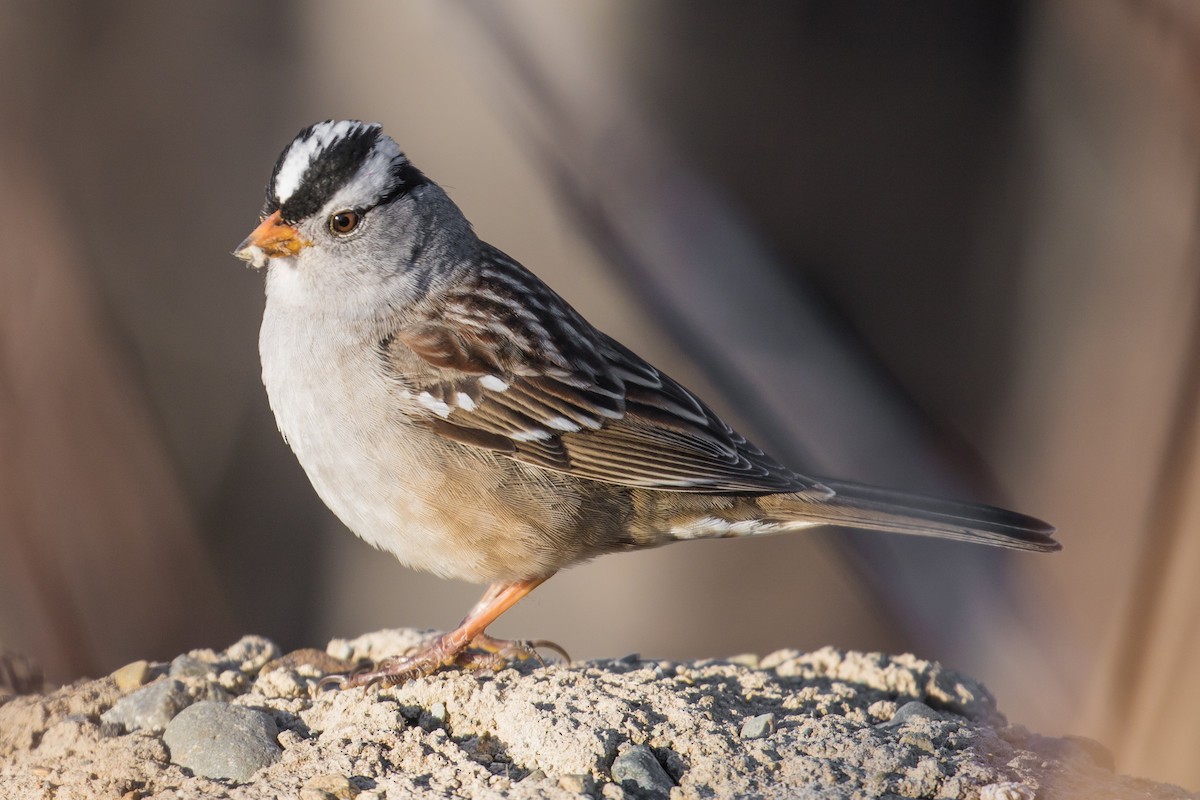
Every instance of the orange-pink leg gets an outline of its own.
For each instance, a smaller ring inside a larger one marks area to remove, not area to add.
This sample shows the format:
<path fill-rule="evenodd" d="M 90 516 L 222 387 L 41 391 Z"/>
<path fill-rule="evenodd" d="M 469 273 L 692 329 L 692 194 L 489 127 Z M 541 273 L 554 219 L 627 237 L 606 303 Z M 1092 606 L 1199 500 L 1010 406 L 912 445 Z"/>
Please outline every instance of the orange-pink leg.
<path fill-rule="evenodd" d="M 548 578 L 548 576 L 509 583 L 498 582 L 489 586 L 482 597 L 455 629 L 440 636 L 429 644 L 408 655 L 386 659 L 374 669 L 337 680 L 338 685 L 349 687 L 365 686 L 381 681 L 388 685 L 395 685 L 420 677 L 429 675 L 446 666 L 458 666 L 470 669 L 482 668 L 499 669 L 512 659 L 539 658 L 534 647 L 544 647 L 555 650 L 566 657 L 566 653 L 558 646 L 548 642 L 512 642 L 491 638 L 484 630 L 502 614 Z M 472 647 L 484 652 L 469 652 Z"/>

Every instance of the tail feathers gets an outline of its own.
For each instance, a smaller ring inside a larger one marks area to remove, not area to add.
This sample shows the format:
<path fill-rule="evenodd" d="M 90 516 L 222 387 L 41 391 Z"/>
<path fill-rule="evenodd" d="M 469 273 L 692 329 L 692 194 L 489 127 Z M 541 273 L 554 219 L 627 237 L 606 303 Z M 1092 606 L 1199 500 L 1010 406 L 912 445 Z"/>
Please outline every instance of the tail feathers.
<path fill-rule="evenodd" d="M 935 537 L 1014 549 L 1045 552 L 1061 550 L 1061 544 L 1051 537 L 1056 528 L 1040 519 L 996 507 L 938 499 L 849 482 L 820 479 L 820 483 L 833 491 L 833 496 L 820 502 L 804 502 L 794 510 L 804 525 L 827 524 L 859 529 Z M 782 502 L 776 505 L 771 500 L 784 501 L 787 495 L 767 495 L 759 498 L 760 504 L 773 516 L 784 516 L 790 508 Z"/>

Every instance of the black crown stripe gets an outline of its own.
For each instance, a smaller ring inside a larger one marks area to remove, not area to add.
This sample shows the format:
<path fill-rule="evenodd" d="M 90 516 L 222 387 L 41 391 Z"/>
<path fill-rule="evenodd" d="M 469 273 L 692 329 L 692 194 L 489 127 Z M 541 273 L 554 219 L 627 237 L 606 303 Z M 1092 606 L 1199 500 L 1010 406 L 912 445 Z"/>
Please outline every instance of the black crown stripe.
<path fill-rule="evenodd" d="M 311 139 L 318 125 L 332 124 L 333 119 L 306 127 L 281 154 L 274 167 L 268 186 L 264 215 L 280 210 L 285 221 L 293 224 L 314 214 L 353 176 L 367 158 L 382 135 L 381 126 L 360 123 L 317 153 L 306 169 L 296 190 L 286 201 L 281 203 L 275 189 L 278 174 L 288 155 L 295 146 Z M 401 155 L 392 166 L 390 173 L 392 180 L 391 186 L 374 205 L 387 204 L 407 194 L 413 189 L 429 182 L 425 175 Z"/>
<path fill-rule="evenodd" d="M 326 146 L 307 167 L 296 191 L 281 204 L 274 197 L 276 206 L 282 211 L 282 217 L 286 222 L 295 223 L 316 213 L 357 170 L 368 156 L 381 134 L 380 126 L 355 126 L 345 135 Z M 269 191 L 274 194 L 274 177 Z M 310 137 L 313 129 L 310 127 L 307 131 Z"/>

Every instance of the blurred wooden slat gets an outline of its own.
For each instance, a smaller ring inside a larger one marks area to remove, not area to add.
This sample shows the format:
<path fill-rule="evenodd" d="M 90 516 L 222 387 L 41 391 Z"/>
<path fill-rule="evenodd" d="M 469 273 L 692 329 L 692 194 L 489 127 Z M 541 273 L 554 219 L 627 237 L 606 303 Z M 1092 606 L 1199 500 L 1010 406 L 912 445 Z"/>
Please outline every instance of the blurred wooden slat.
<path fill-rule="evenodd" d="M 1098 408 L 1122 415 L 1093 433 L 1096 468 L 1077 477 L 1091 492 L 1074 495 L 1086 504 L 1102 535 L 1089 538 L 1092 570 L 1074 578 L 1083 588 L 1074 617 L 1080 625 L 1105 631 L 1084 723 L 1091 734 L 1113 745 L 1119 769 L 1200 788 L 1200 763 L 1195 756 L 1200 737 L 1200 685 L 1194 680 L 1200 655 L 1200 401 L 1200 10 L 1195 4 L 1173 0 L 1135 0 L 1100 7 L 1082 0 L 1063 0 L 1043 15 L 1045 35 L 1034 52 L 1034 63 L 1051 75 L 1068 75 L 1075 88 L 1074 136 L 1095 149 L 1086 155 L 1103 166 L 1091 197 L 1108 199 L 1110 224 L 1092 231 L 1098 287 L 1084 290 L 1109 298 L 1107 311 L 1093 303 L 1092 334 L 1080 337 L 1073 363 L 1091 363 L 1098 379 L 1120 383 L 1101 398 L 1078 398 L 1088 408 L 1076 418 L 1098 422 Z M 1059 440 L 1058 451 L 1065 456 L 1079 449 Z M 1111 615 L 1096 616 L 1100 607 L 1114 609 Z M 1097 604 L 1097 595 L 1115 601 Z"/>
<path fill-rule="evenodd" d="M 142 209 L 149 205 L 189 226 L 199 218 L 197 193 L 187 177 L 194 157 L 181 147 L 186 136 L 154 137 L 146 120 L 162 120 L 169 106 L 148 100 L 142 80 L 163 74 L 163 58 L 151 69 L 120 69 L 117 77 L 105 76 L 105 64 L 138 55 L 136 47 L 108 47 L 115 35 L 145 36 L 178 54 L 187 50 L 174 41 L 180 18 L 167 16 L 173 31 L 146 29 L 155 17 L 131 0 L 91 6 L 59 2 L 0 5 L 0 213 L 9 223 L 0 242 L 0 642 L 42 664 L 50 682 L 101 674 L 131 659 L 169 657 L 191 647 L 221 645 L 236 633 L 233 616 L 162 429 L 167 409 L 151 405 L 144 364 L 130 344 L 130 324 L 111 303 L 104 279 L 118 282 L 112 264 L 171 278 L 185 263 L 176 235 L 169 245 L 176 258 L 155 258 L 146 245 L 166 235 Z M 145 336 L 179 350 L 180 340 L 211 347 L 192 331 L 158 331 Z M 177 321 L 170 297 L 158 291 L 140 308 Z M 175 82 L 172 96 L 203 113 L 204 101 Z M 174 169 L 148 170 L 152 157 L 167 157 Z M 190 42 L 199 34 L 199 14 L 191 15 Z M 127 143 L 133 159 L 121 157 Z"/>
<path fill-rule="evenodd" d="M 67 680 L 143 656 L 164 657 L 196 645 L 195 630 L 233 630 L 219 586 L 155 428 L 153 417 L 89 294 L 88 281 L 63 229 L 66 212 L 45 192 L 46 178 L 34 158 L 0 165 L 0 218 L 19 221 L 20 235 L 7 237 L 0 263 L 0 554 L 0 641 L 39 660 L 51 680 Z M 21 152 L 21 142 L 0 140 L 0 151 Z"/>

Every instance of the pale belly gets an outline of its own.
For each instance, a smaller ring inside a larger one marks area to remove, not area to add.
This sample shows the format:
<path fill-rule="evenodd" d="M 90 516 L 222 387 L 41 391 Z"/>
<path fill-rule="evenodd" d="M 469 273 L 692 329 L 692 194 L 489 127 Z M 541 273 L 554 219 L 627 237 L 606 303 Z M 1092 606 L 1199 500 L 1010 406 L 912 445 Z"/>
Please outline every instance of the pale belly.
<path fill-rule="evenodd" d="M 410 421 L 409 413 L 420 413 L 407 402 L 405 389 L 383 374 L 370 347 L 331 347 L 291 341 L 287 347 L 263 348 L 263 379 L 278 425 L 321 498 L 349 529 L 374 546 L 392 553 L 404 564 L 440 575 L 478 582 L 519 579 L 547 575 L 581 556 L 582 537 L 572 534 L 581 524 L 578 500 L 559 476 L 525 467 L 503 457 L 454 444 Z M 261 336 L 271 337 L 267 318 Z M 544 502 L 547 497 L 557 498 L 553 506 Z"/>

